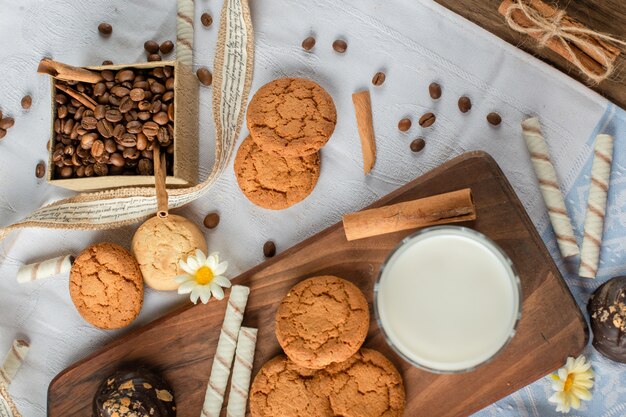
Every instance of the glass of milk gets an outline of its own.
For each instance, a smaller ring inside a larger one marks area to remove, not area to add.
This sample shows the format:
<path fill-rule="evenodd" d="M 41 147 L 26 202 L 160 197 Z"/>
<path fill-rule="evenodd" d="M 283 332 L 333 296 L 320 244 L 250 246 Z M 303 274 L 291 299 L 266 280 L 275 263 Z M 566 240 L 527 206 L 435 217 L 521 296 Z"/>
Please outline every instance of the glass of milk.
<path fill-rule="evenodd" d="M 510 259 L 495 243 L 480 233 L 468 228 L 453 226 L 438 226 L 424 229 L 404 239 L 389 256 L 383 265 L 374 288 L 374 309 L 378 323 L 390 345 L 408 362 L 427 371 L 438 373 L 458 373 L 470 371 L 494 358 L 514 336 L 521 314 L 522 298 L 520 280 Z"/>

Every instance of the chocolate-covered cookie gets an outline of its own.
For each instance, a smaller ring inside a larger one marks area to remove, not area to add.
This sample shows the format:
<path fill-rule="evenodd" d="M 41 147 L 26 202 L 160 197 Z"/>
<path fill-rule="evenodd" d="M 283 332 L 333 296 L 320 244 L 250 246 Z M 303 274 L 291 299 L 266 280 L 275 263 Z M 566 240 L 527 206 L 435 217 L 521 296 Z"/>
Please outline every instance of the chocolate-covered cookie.
<path fill-rule="evenodd" d="M 591 327 L 593 334 L 593 346 L 602 354 L 612 360 L 619 362 L 626 363 L 626 276 L 612 278 L 600 286 L 594 293 L 588 305 L 588 311 L 591 318 Z"/>
<path fill-rule="evenodd" d="M 172 390 L 164 379 L 147 369 L 139 369 L 137 370 L 125 370 L 119 371 L 102 382 L 94 398 L 93 405 L 94 417 L 176 417 L 176 406 Z"/>

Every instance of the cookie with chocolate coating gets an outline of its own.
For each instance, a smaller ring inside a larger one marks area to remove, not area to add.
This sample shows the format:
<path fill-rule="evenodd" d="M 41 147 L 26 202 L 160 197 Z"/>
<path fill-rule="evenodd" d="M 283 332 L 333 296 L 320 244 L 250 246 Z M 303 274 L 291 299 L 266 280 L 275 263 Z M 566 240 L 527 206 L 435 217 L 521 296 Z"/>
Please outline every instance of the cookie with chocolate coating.
<path fill-rule="evenodd" d="M 588 312 L 590 316 L 591 326 L 593 334 L 593 345 L 601 354 L 614 361 L 626 363 L 626 276 L 613 278 L 601 285 L 594 293 L 588 304 Z"/>

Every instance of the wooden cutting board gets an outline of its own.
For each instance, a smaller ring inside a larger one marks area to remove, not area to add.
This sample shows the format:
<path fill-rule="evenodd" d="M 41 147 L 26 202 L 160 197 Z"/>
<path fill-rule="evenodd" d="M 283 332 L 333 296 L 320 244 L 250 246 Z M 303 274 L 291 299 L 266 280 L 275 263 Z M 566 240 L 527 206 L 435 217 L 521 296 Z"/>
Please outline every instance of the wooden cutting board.
<path fill-rule="evenodd" d="M 597 85 L 591 84 L 574 65 L 548 48 L 540 48 L 534 39 L 526 35 L 521 34 L 509 28 L 503 16 L 498 13 L 498 8 L 503 0 L 434 0 L 438 3 L 471 21 L 506 41 L 555 67 L 567 75 L 583 83 L 626 110 L 626 84 L 624 80 L 623 67 L 626 63 L 626 55 L 623 51 L 614 63 L 617 67 L 614 76 Z M 605 33 L 618 38 L 626 39 L 626 10 L 624 0 L 564 0 L 552 1 L 544 0 L 544 2 L 552 4 L 565 11 L 570 16 L 587 27 L 595 31 Z"/>
<path fill-rule="evenodd" d="M 521 277 L 524 298 L 522 318 L 515 338 L 494 361 L 470 373 L 458 375 L 434 375 L 410 366 L 388 347 L 376 323 L 372 320 L 365 346 L 382 351 L 400 369 L 405 382 L 407 398 L 406 416 L 451 417 L 468 415 L 513 392 L 564 364 L 567 356 L 579 354 L 588 341 L 586 322 L 538 234 L 501 170 L 491 157 L 481 152 L 471 152 L 454 159 L 376 202 L 372 207 L 409 200 L 468 187 L 472 188 L 479 219 L 466 225 L 485 234 L 498 243 L 512 259 Z M 162 372 L 175 391 L 179 417 L 199 417 L 227 300 L 211 301 L 208 305 L 186 306 L 136 330 L 62 372 L 51 382 L 48 394 L 48 417 L 89 416 L 92 398 L 99 383 L 122 364 L 147 363 Z M 406 231 L 347 243 L 341 223 L 338 223 L 236 278 L 234 282 L 250 286 L 251 293 L 243 325 L 259 328 L 253 376 L 266 361 L 281 352 L 274 334 L 274 315 L 279 302 L 292 286 L 306 277 L 331 274 L 346 278 L 359 286 L 371 303 L 374 282 L 381 263 L 401 239 L 413 231 Z"/>

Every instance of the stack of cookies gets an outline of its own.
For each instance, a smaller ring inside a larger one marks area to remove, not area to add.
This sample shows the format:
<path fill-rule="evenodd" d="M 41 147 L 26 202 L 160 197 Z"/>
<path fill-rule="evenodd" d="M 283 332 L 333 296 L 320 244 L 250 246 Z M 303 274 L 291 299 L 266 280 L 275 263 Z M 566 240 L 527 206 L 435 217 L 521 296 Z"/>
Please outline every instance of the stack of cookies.
<path fill-rule="evenodd" d="M 402 379 L 394 365 L 379 352 L 361 347 L 367 335 L 370 320 L 368 304 L 363 294 L 354 284 L 333 276 L 322 276 L 304 280 L 291 289 L 281 302 L 276 315 L 276 336 L 286 355 L 279 355 L 265 364 L 255 377 L 250 393 L 250 412 L 253 417 L 268 417 L 272 416 L 295 417 L 315 416 L 319 417 L 348 416 L 373 417 L 387 417 L 402 416 L 405 404 L 405 394 Z"/>
<path fill-rule="evenodd" d="M 247 113 L 247 124 L 250 134 L 240 146 L 235 159 L 234 168 L 239 186 L 244 194 L 252 203 L 267 209 L 278 210 L 287 208 L 301 201 L 313 191 L 320 173 L 320 149 L 327 143 L 335 128 L 337 115 L 333 99 L 322 87 L 310 80 L 299 78 L 282 78 L 273 81 L 260 88 L 250 102 Z"/>

